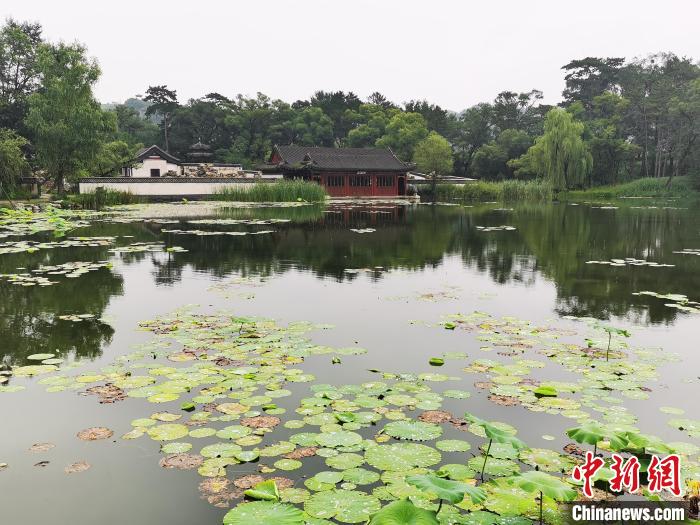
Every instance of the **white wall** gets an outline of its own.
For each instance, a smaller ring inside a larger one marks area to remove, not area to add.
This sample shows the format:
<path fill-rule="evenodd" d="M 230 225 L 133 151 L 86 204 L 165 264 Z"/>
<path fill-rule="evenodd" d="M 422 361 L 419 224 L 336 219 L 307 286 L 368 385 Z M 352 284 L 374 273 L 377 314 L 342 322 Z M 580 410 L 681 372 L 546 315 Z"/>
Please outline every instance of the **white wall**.
<path fill-rule="evenodd" d="M 161 177 L 166 176 L 167 171 L 173 171 L 179 175 L 181 172 L 180 166 L 170 163 L 163 159 L 157 158 L 147 158 L 139 165 L 132 168 L 132 177 L 150 177 L 151 175 L 150 169 L 159 169 Z"/>
<path fill-rule="evenodd" d="M 185 183 L 177 182 L 164 182 L 150 183 L 134 181 L 129 183 L 127 178 L 125 182 L 87 182 L 79 181 L 79 194 L 92 193 L 99 187 L 111 190 L 126 192 L 136 195 L 153 196 L 185 196 L 210 195 L 215 193 L 223 188 L 238 188 L 249 189 L 253 187 L 254 183 L 246 182 L 189 182 Z"/>

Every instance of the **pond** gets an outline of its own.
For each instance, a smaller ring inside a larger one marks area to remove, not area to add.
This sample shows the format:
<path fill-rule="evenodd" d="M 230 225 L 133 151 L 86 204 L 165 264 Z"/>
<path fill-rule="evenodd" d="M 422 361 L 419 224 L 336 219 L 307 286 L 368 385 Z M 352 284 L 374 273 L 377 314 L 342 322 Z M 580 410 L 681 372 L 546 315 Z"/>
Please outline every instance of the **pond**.
<path fill-rule="evenodd" d="M 442 467 L 467 470 L 451 479 L 478 479 L 485 440 L 482 427 L 464 420 L 465 412 L 498 423 L 529 446 L 525 453 L 503 447 L 489 457 L 487 503 L 446 505 L 445 523 L 505 523 L 503 516 L 520 516 L 524 524 L 537 517 L 535 501 L 508 500 L 504 488 L 507 476 L 536 467 L 567 479 L 578 457 L 562 449 L 572 442 L 565 430 L 593 419 L 612 432 L 639 432 L 656 437 L 682 455 L 685 479 L 700 479 L 699 369 L 700 218 L 694 209 L 644 202 L 615 206 L 585 204 L 438 206 L 395 203 L 265 206 L 200 203 L 135 205 L 116 212 L 54 218 L 37 228 L 7 221 L 0 242 L 0 350 L 4 371 L 0 385 L 0 516 L 5 524 L 218 524 L 257 477 L 276 477 L 284 502 L 306 512 L 308 524 L 362 522 L 382 504 L 408 495 L 425 507 L 437 508 L 402 476 Z M 77 433 L 97 426 L 113 431 L 105 439 L 79 440 Z M 546 520 L 557 522 L 551 507 Z M 553 391 L 534 395 L 544 385 Z"/>

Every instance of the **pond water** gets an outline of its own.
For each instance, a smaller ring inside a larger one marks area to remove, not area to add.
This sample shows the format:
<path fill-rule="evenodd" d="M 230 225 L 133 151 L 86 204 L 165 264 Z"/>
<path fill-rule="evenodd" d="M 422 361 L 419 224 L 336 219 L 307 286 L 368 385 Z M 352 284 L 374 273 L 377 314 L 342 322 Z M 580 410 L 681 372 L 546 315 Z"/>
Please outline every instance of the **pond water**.
<path fill-rule="evenodd" d="M 683 442 L 686 477 L 699 476 L 697 447 L 700 441 L 699 413 L 700 355 L 697 350 L 700 321 L 692 302 L 700 298 L 700 247 L 700 218 L 695 210 L 642 203 L 620 207 L 570 204 L 507 206 L 489 203 L 472 207 L 381 203 L 282 207 L 238 207 L 227 205 L 189 204 L 139 206 L 113 215 L 98 215 L 59 238 L 51 232 L 5 236 L 0 243 L 59 241 L 74 237 L 111 238 L 102 243 L 0 251 L 0 274 L 21 274 L 41 267 L 78 262 L 110 262 L 76 275 L 38 273 L 56 284 L 23 286 L 0 276 L 0 355 L 6 370 L 41 364 L 28 356 L 51 354 L 64 360 L 47 373 L 12 375 L 1 389 L 0 472 L 0 522 L 10 524 L 217 524 L 239 498 L 217 507 L 201 497 L 199 471 L 161 468 L 160 442 L 151 438 L 121 439 L 133 428 L 130 421 L 164 411 L 183 415 L 178 425 L 192 416 L 181 408 L 203 385 L 158 404 L 140 396 L 105 404 L 84 390 L 109 380 L 116 360 L 144 344 L 146 358 L 120 361 L 137 375 L 155 366 L 191 367 L 202 355 L 194 353 L 181 362 L 167 356 L 184 348 L 179 342 L 166 352 L 154 344 L 154 331 L 139 330 L 139 323 L 169 315 L 188 304 L 194 313 L 226 312 L 235 317 L 274 319 L 278 326 L 305 320 L 318 326 L 305 335 L 313 344 L 356 351 L 306 356 L 292 365 L 315 378 L 308 381 L 281 383 L 292 395 L 276 398 L 270 412 L 284 421 L 304 418 L 294 411 L 315 384 L 352 385 L 398 379 L 381 373 L 404 373 L 406 382 L 426 381 L 434 393 L 452 389 L 471 394 L 467 399 L 427 396 L 419 406 L 509 423 L 530 447 L 558 451 L 569 441 L 564 431 L 589 417 L 606 422 L 621 421 L 667 442 Z M 551 351 L 553 338 L 579 352 L 588 345 L 599 350 L 595 358 L 604 364 L 607 333 L 589 321 L 574 318 L 594 318 L 631 333 L 631 338 L 614 337 L 612 359 L 649 373 L 601 397 L 599 385 L 570 386 L 587 379 L 580 369 L 567 368 L 567 359 Z M 461 463 L 477 454 L 484 439 L 447 424 L 441 438 L 470 441 L 470 452 L 443 452 L 442 463 Z M 526 385 L 554 381 L 565 403 L 537 408 Z M 328 468 L 320 456 L 305 458 L 301 469 L 270 474 L 289 478 L 302 490 L 306 479 Z M 276 443 L 300 432 L 319 432 L 319 427 L 295 429 L 279 425 L 248 450 Z M 259 471 L 261 464 L 271 466 L 281 457 L 263 457 L 258 461 L 226 466 L 228 480 Z M 76 432 L 91 427 L 107 427 L 115 432 L 111 438 L 87 443 L 76 438 Z M 514 342 L 513 328 L 527 321 L 548 335 Z M 193 443 L 192 454 L 221 438 L 182 436 L 174 441 Z M 354 429 L 365 438 L 372 439 L 396 413 L 372 426 Z M 92 465 L 88 470 L 68 475 L 63 468 L 82 460 Z M 399 403 L 393 408 L 413 419 L 423 410 Z M 237 421 L 213 420 L 204 426 L 218 430 Z M 659 298 L 642 292 L 688 295 L 689 304 L 677 297 Z M 430 367 L 429 359 L 447 354 L 443 367 Z M 56 447 L 27 451 L 34 443 L 51 443 Z M 83 379 L 51 383 L 53 376 Z M 672 422 L 673 418 L 688 420 L 684 430 Z M 377 482 L 355 489 L 371 493 Z M 153 244 L 146 252 L 137 243 Z M 90 314 L 95 318 L 63 317 Z M 500 363 L 509 368 L 489 369 Z"/>

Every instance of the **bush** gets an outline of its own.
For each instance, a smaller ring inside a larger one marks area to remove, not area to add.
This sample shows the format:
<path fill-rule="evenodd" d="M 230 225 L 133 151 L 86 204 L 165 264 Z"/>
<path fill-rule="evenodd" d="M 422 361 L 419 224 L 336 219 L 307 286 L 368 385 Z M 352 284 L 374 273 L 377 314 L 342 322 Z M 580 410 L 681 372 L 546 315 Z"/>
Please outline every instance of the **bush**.
<path fill-rule="evenodd" d="M 68 195 L 67 199 L 70 205 L 84 209 L 99 210 L 106 206 L 110 206 L 143 202 L 142 198 L 129 192 L 112 190 L 99 187 L 93 192 L 72 195 Z"/>
<path fill-rule="evenodd" d="M 551 201 L 553 194 L 551 187 L 543 183 L 536 181 L 507 180 L 502 182 L 493 182 L 479 181 L 467 183 L 462 185 L 442 184 L 437 186 L 436 200 L 444 202 L 480 202 L 503 201 L 507 202 L 518 201 Z M 426 194 L 421 190 L 422 195 Z"/>
<path fill-rule="evenodd" d="M 581 199 L 607 199 L 640 197 L 661 198 L 683 198 L 695 195 L 697 194 L 693 186 L 693 181 L 691 177 L 677 177 L 672 180 L 670 185 L 668 185 L 668 178 L 642 178 L 623 184 L 607 186 L 603 186 L 586 190 L 568 192 L 566 196 L 570 198 Z"/>
<path fill-rule="evenodd" d="M 218 191 L 212 196 L 213 200 L 235 201 L 242 202 L 290 202 L 295 201 L 318 202 L 324 201 L 327 195 L 323 187 L 314 182 L 295 180 L 288 181 L 284 180 L 276 182 L 264 182 L 249 184 L 226 188 Z"/>

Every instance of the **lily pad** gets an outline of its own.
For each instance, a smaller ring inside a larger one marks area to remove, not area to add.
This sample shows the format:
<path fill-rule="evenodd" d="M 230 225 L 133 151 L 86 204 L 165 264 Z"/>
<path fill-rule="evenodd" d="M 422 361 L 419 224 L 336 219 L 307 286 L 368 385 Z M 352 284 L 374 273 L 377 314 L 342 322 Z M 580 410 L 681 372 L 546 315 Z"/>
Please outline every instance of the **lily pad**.
<path fill-rule="evenodd" d="M 367 521 L 374 514 L 380 510 L 381 504 L 377 498 L 358 491 L 341 490 L 319 492 L 315 494 L 304 503 L 304 510 L 312 517 L 324 519 L 330 519 L 334 518 L 341 523 L 359 523 Z"/>
<path fill-rule="evenodd" d="M 255 524 L 278 525 L 302 525 L 304 521 L 302 512 L 294 506 L 283 503 L 263 501 L 258 501 L 249 503 L 243 503 L 231 510 L 223 517 L 223 525 L 246 525 Z"/>
<path fill-rule="evenodd" d="M 416 441 L 424 441 L 434 439 L 442 435 L 442 428 L 436 424 L 419 421 L 407 421 L 394 421 L 386 425 L 383 431 L 388 435 L 395 438 Z"/>

